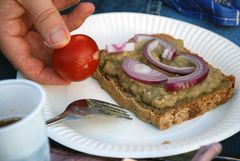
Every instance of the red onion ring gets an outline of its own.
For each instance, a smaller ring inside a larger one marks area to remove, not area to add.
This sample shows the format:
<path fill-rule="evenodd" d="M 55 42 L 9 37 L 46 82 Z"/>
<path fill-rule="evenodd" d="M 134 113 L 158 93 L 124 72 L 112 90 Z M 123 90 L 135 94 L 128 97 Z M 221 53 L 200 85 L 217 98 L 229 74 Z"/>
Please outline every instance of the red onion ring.
<path fill-rule="evenodd" d="M 135 49 L 135 43 L 124 43 L 120 44 L 108 44 L 106 45 L 106 49 L 108 53 L 119 52 L 130 51 L 134 51 Z"/>
<path fill-rule="evenodd" d="M 176 77 L 169 77 L 165 87 L 166 89 L 166 91 L 173 91 L 180 90 L 184 89 L 189 88 L 203 81 L 207 76 L 209 71 L 208 66 L 208 65 L 204 60 L 204 59 L 195 54 L 186 54 L 182 53 L 178 56 L 186 59 L 189 61 L 190 61 L 195 64 L 196 68 L 195 71 L 190 74 L 184 76 Z"/>
<path fill-rule="evenodd" d="M 151 53 L 158 45 L 159 43 L 163 43 L 158 39 L 155 39 L 151 40 L 147 43 L 145 44 L 143 53 L 147 60 L 151 62 L 154 65 L 167 72 L 173 73 L 176 74 L 187 74 L 192 73 L 195 69 L 195 67 L 177 67 L 165 64 L 160 61 L 156 60 Z"/>
<path fill-rule="evenodd" d="M 162 57 L 168 60 L 172 60 L 176 55 L 176 47 L 170 43 L 159 38 L 154 37 L 149 35 L 143 34 L 137 34 L 133 37 L 133 41 L 138 42 L 145 41 L 158 40 L 158 45 L 161 45 L 164 49 L 164 53 L 163 51 Z"/>
<path fill-rule="evenodd" d="M 129 58 L 126 58 L 123 60 L 122 67 L 126 74 L 132 78 L 133 79 L 146 84 L 150 84 L 159 83 L 167 80 L 168 76 L 167 76 L 156 70 L 151 68 L 148 66 L 140 62 Z"/>

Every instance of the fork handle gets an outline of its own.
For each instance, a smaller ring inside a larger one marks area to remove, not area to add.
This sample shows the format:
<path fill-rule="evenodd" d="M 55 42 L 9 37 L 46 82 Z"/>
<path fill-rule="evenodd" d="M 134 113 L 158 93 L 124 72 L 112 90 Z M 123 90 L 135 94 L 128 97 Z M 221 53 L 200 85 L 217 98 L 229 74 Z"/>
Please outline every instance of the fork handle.
<path fill-rule="evenodd" d="M 46 121 L 47 126 L 48 125 L 59 121 L 63 119 L 65 119 L 63 118 L 67 115 L 65 114 L 61 114 L 57 116 Z"/>

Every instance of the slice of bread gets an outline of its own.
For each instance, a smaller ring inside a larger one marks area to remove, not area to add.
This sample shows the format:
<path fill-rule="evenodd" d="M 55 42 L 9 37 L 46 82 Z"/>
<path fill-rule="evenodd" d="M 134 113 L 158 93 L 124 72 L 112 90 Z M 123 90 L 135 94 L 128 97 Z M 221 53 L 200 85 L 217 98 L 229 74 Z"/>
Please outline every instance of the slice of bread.
<path fill-rule="evenodd" d="M 136 95 L 131 94 L 131 92 L 125 90 L 118 82 L 118 78 L 107 73 L 103 70 L 101 64 L 93 76 L 99 83 L 104 90 L 121 106 L 125 108 L 133 113 L 140 119 L 146 122 L 154 125 L 160 129 L 166 129 L 172 126 L 194 118 L 207 112 L 214 108 L 220 104 L 224 103 L 229 100 L 233 93 L 234 88 L 235 84 L 235 77 L 231 75 L 227 76 L 220 72 L 222 79 L 220 85 L 214 89 L 208 92 L 204 92 L 200 93 L 197 97 L 188 97 L 185 99 L 177 101 L 173 106 L 168 106 L 164 108 L 160 108 L 154 107 L 151 103 L 147 103 L 138 99 L 137 99 Z M 152 36 L 158 37 L 174 44 L 177 48 L 178 52 L 191 52 L 182 46 L 184 45 L 178 42 L 182 42 L 168 35 L 164 34 L 157 34 Z M 105 50 L 101 50 L 100 53 L 100 59 L 105 54 L 107 54 Z M 210 68 L 216 69 L 210 65 L 209 65 Z"/>

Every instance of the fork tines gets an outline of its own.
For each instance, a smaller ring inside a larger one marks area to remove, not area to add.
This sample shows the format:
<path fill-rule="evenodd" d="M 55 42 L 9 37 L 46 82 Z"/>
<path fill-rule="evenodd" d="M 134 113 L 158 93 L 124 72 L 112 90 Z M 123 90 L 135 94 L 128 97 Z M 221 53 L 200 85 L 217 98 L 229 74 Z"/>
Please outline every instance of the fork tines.
<path fill-rule="evenodd" d="M 127 119 L 131 119 L 132 121 L 132 119 L 128 113 L 126 113 L 128 112 L 117 108 L 121 108 L 120 106 L 110 103 L 99 100 L 92 99 L 88 99 L 89 103 L 94 107 L 96 107 L 98 111 L 112 116 L 125 118 Z"/>

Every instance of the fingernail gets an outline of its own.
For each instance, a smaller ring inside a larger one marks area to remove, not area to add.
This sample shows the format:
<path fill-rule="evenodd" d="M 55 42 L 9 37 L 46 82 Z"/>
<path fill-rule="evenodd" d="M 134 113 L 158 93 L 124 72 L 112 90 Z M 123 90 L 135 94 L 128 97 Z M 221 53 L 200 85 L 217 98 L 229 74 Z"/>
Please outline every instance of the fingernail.
<path fill-rule="evenodd" d="M 60 28 L 53 30 L 50 34 L 50 40 L 52 45 L 57 46 L 65 45 L 67 43 L 68 39 L 68 37 L 66 33 L 63 29 L 64 28 Z"/>

